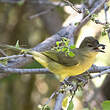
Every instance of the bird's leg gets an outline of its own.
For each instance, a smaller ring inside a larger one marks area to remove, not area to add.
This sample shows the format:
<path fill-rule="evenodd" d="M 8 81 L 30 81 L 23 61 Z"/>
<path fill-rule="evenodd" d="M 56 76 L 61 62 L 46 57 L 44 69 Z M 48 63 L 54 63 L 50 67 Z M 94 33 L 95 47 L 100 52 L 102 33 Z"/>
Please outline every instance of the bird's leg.
<path fill-rule="evenodd" d="M 86 73 L 88 77 L 88 79 L 92 79 L 91 75 L 90 75 L 89 71 L 86 71 Z"/>
<path fill-rule="evenodd" d="M 70 103 L 72 101 L 75 94 L 79 87 L 80 88 L 83 89 L 82 87 L 85 86 L 85 84 L 87 84 L 87 80 L 85 80 L 84 78 L 77 77 L 78 81 L 73 88 L 70 89 L 70 93 L 71 93 L 72 97 L 70 101 Z M 82 84 L 81 84 L 82 81 Z M 83 85 L 82 85 L 83 84 Z"/>
<path fill-rule="evenodd" d="M 77 81 L 78 85 L 84 86 L 85 86 L 85 83 L 86 85 L 88 81 L 84 76 L 80 75 L 78 76 L 76 76 L 75 79 Z M 82 84 L 83 84 L 84 85 L 82 85 Z"/>
<path fill-rule="evenodd" d="M 71 94 L 75 94 L 76 93 L 71 93 L 76 90 L 76 85 L 77 85 L 75 81 L 74 82 L 70 81 L 69 82 L 69 78 L 65 78 L 63 82 L 60 83 L 59 93 L 60 92 L 68 92 L 68 90 Z"/>
<path fill-rule="evenodd" d="M 77 76 L 72 76 L 70 79 L 70 77 L 66 79 L 62 82 L 61 81 L 61 86 L 59 90 L 61 92 L 65 92 L 69 91 L 72 97 L 70 101 L 71 102 L 76 92 L 79 87 L 82 88 L 84 85 L 85 87 L 85 83 L 86 85 L 88 81 L 85 76 L 84 78 L 84 75 L 79 75 Z M 87 77 L 87 74 L 86 75 Z"/>
<path fill-rule="evenodd" d="M 71 81 L 68 80 L 68 77 L 63 80 L 65 81 L 60 82 L 61 87 L 62 85 L 71 86 L 72 85 Z"/>
<path fill-rule="evenodd" d="M 66 79 L 64 79 L 64 81 L 67 86 L 71 86 L 73 84 L 71 82 Z"/>
<path fill-rule="evenodd" d="M 65 77 L 64 81 L 60 82 L 60 86 L 58 90 L 59 93 L 63 93 L 66 92 L 66 89 L 68 85 L 67 77 L 66 79 Z"/>

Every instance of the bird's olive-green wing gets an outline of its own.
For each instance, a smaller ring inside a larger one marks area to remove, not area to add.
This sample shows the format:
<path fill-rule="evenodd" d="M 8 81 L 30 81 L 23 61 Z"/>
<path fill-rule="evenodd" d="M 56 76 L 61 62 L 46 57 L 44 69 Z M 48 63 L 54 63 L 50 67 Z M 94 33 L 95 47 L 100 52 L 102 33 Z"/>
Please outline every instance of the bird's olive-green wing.
<path fill-rule="evenodd" d="M 58 52 L 54 50 L 50 50 L 48 51 L 42 52 L 42 54 L 53 60 L 58 63 L 62 64 L 66 66 L 71 66 L 75 65 L 79 63 L 78 61 L 79 61 L 77 57 L 77 55 L 76 55 L 72 57 L 71 57 L 67 55 L 65 55 L 65 52 Z"/>
<path fill-rule="evenodd" d="M 42 54 L 53 60 L 57 62 L 59 61 L 58 56 L 58 55 L 57 51 L 49 50 L 47 51 L 41 52 Z"/>

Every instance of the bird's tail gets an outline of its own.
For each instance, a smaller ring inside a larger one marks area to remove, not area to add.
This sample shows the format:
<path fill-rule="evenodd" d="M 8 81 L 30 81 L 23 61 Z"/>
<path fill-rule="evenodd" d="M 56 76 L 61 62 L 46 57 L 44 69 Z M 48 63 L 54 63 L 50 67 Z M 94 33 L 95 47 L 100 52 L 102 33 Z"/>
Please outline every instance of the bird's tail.
<path fill-rule="evenodd" d="M 5 44 L 1 44 L 0 42 L 0 47 L 10 49 L 17 51 L 20 51 L 21 53 L 30 54 L 34 57 L 33 58 L 45 67 L 49 66 L 48 65 L 49 60 L 48 59 L 45 55 L 41 54 L 41 53 L 31 49 L 22 48 L 10 45 Z"/>

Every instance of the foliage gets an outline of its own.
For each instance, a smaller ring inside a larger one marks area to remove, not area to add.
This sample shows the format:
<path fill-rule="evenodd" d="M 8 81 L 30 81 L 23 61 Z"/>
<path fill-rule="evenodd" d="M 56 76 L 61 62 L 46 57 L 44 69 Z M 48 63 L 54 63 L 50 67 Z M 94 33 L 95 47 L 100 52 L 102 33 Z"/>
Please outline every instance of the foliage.
<path fill-rule="evenodd" d="M 105 110 L 110 110 L 110 101 L 106 100 L 108 101 L 104 101 L 102 104 L 102 109 Z"/>
<path fill-rule="evenodd" d="M 15 47 L 18 48 L 20 48 L 19 44 L 19 40 L 17 40 Z"/>
<path fill-rule="evenodd" d="M 57 41 L 56 43 L 56 47 L 52 48 L 52 50 L 55 50 L 59 52 L 65 52 L 66 57 L 68 54 L 71 58 L 72 57 L 75 55 L 71 50 L 75 49 L 75 45 L 68 45 L 70 44 L 70 40 L 64 37 L 63 36 L 61 41 Z"/>
<path fill-rule="evenodd" d="M 40 105 L 38 106 L 40 110 L 50 110 L 50 107 L 47 105 L 42 105 L 44 106 Z"/>
<path fill-rule="evenodd" d="M 74 105 L 72 99 L 69 103 L 69 105 L 67 109 L 68 110 L 73 110 Z"/>
<path fill-rule="evenodd" d="M 105 24 L 103 27 L 102 36 L 108 35 L 107 34 L 108 30 L 109 32 L 110 26 L 109 24 Z"/>
<path fill-rule="evenodd" d="M 77 26 L 81 23 L 79 22 L 75 22 L 75 24 L 73 25 Z"/>
<path fill-rule="evenodd" d="M 65 97 L 62 103 L 62 107 L 67 110 L 73 110 L 74 106 L 73 102 L 70 97 L 71 96 L 66 96 L 68 97 Z"/>
<path fill-rule="evenodd" d="M 17 4 L 19 5 L 17 6 L 22 6 L 24 4 L 25 0 L 20 0 Z"/>
<path fill-rule="evenodd" d="M 0 60 L 0 63 L 4 65 L 7 65 L 8 61 L 8 59 L 2 59 L 4 60 Z"/>

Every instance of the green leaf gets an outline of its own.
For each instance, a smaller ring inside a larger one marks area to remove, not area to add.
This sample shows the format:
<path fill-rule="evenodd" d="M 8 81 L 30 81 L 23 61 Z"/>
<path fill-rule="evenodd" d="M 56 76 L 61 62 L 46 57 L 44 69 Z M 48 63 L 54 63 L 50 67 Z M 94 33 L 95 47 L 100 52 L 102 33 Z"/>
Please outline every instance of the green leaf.
<path fill-rule="evenodd" d="M 87 15 L 91 13 L 90 12 L 88 9 L 85 9 L 85 12 Z"/>
<path fill-rule="evenodd" d="M 65 47 L 64 47 L 62 48 L 62 52 L 64 52 L 68 49 Z"/>
<path fill-rule="evenodd" d="M 76 48 L 75 45 L 70 45 L 70 49 L 75 49 Z"/>
<path fill-rule="evenodd" d="M 70 51 L 69 53 L 68 51 L 68 55 L 71 57 L 75 56 L 75 54 L 74 53 Z"/>
<path fill-rule="evenodd" d="M 70 40 L 66 38 L 62 38 L 63 42 L 65 46 L 69 46 L 68 45 L 70 41 Z"/>
<path fill-rule="evenodd" d="M 56 45 L 59 46 L 60 42 L 58 41 L 57 40 Z"/>
<path fill-rule="evenodd" d="M 57 48 L 56 51 L 59 52 L 62 50 L 59 48 Z"/>
<path fill-rule="evenodd" d="M 107 34 L 104 30 L 101 34 L 103 35 L 101 36 L 105 36 Z"/>
<path fill-rule="evenodd" d="M 72 101 L 71 100 L 68 106 L 67 110 L 73 110 L 74 105 Z"/>
<path fill-rule="evenodd" d="M 38 108 L 41 110 L 50 110 L 50 107 L 47 105 L 38 105 Z"/>
<path fill-rule="evenodd" d="M 102 109 L 105 110 L 110 110 L 110 101 L 104 101 L 102 104 Z"/>
<path fill-rule="evenodd" d="M 74 25 L 77 26 L 79 25 L 79 22 L 75 22 Z"/>
<path fill-rule="evenodd" d="M 15 47 L 18 48 L 20 48 L 19 44 L 19 40 L 17 40 Z"/>
<path fill-rule="evenodd" d="M 24 4 L 25 0 L 22 0 L 17 3 L 20 7 L 21 6 Z"/>
<path fill-rule="evenodd" d="M 65 37 L 62 37 L 63 42 L 64 41 L 68 41 L 69 39 Z"/>
<path fill-rule="evenodd" d="M 46 105 L 41 109 L 44 110 L 50 110 L 50 107 L 47 105 Z"/>
<path fill-rule="evenodd" d="M 97 17 L 97 14 L 93 14 L 92 17 Z"/>
<path fill-rule="evenodd" d="M 95 21 L 95 18 L 93 17 L 90 18 L 92 19 L 90 20 Z"/>
<path fill-rule="evenodd" d="M 69 43 L 70 42 L 64 41 L 65 46 L 67 47 Z"/>
<path fill-rule="evenodd" d="M 8 59 L 2 59 L 4 60 L 0 60 L 0 63 L 4 65 L 7 65 L 8 61 Z"/>

